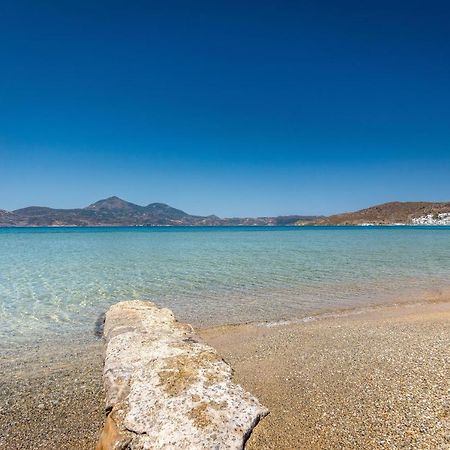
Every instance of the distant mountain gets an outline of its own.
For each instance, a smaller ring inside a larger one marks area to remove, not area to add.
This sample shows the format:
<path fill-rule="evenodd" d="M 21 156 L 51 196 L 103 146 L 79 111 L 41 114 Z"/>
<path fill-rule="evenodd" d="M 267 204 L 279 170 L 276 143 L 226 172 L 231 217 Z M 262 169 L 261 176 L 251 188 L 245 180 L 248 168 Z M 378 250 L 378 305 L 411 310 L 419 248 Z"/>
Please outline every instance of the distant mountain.
<path fill-rule="evenodd" d="M 402 224 L 450 224 L 450 202 L 433 203 L 429 202 L 394 202 L 378 205 L 357 211 L 329 216 L 303 216 L 297 215 L 270 217 L 221 218 L 215 215 L 203 216 L 192 215 L 163 203 L 153 203 L 143 206 L 132 203 L 115 196 L 97 201 L 84 208 L 74 209 L 56 209 L 45 207 L 33 206 L 11 211 L 0 210 L 0 227 L 70 226 L 80 227 L 87 226 L 278 226 L 301 225 L 379 225 Z"/>
<path fill-rule="evenodd" d="M 100 200 L 84 208 L 76 209 L 56 209 L 45 207 L 33 206 L 20 209 L 11 212 L 0 210 L 0 226 L 21 226 L 25 227 L 42 226 L 225 226 L 248 225 L 292 225 L 301 220 L 306 221 L 317 220 L 318 216 L 291 216 L 248 218 L 220 218 L 214 215 L 206 216 L 200 216 L 192 215 L 163 203 L 152 203 L 146 206 L 134 204 L 115 196 Z"/>
<path fill-rule="evenodd" d="M 144 207 L 123 200 L 116 196 L 115 196 L 100 200 L 90 205 L 84 209 L 97 211 L 102 210 L 127 210 L 131 211 L 140 210 Z"/>
<path fill-rule="evenodd" d="M 445 224 L 447 215 L 450 215 L 450 202 L 390 202 L 353 212 L 345 213 L 321 218 L 313 222 L 309 221 L 308 224 L 319 225 L 357 225 L 370 224 L 374 225 L 405 224 Z M 297 224 L 302 224 L 300 220 Z"/>
<path fill-rule="evenodd" d="M 0 226 L 13 226 L 14 224 L 14 216 L 13 214 L 9 212 L 4 210 L 0 210 Z"/>

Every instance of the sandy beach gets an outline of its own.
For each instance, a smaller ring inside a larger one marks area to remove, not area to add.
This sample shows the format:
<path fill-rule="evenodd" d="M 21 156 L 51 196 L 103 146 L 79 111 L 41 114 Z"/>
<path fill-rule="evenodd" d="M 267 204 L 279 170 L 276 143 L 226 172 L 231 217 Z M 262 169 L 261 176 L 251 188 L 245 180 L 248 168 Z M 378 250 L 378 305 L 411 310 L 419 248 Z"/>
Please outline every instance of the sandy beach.
<path fill-rule="evenodd" d="M 247 444 L 248 449 L 325 449 L 396 448 L 450 449 L 450 302 L 441 301 L 418 304 L 385 306 L 290 324 L 254 324 L 220 327 L 198 330 L 200 337 L 215 347 L 234 369 L 236 381 L 258 397 L 271 413 L 258 425 Z M 95 343 L 57 349 L 37 349 L 24 357 L 0 360 L 0 447 L 10 449 L 93 449 L 103 421 L 102 360 L 102 343 Z"/>
<path fill-rule="evenodd" d="M 254 325 L 213 329 L 203 331 L 202 336 L 219 351 L 234 368 L 236 380 L 256 395 L 271 411 L 255 430 L 248 443 L 248 449 L 347 449 L 390 448 L 442 449 L 450 447 L 450 303 L 436 303 L 423 305 L 409 305 L 385 307 L 298 324 L 268 328 Z"/>
<path fill-rule="evenodd" d="M 49 348 L 45 346 L 32 349 L 23 356 L 0 358 L 0 449 L 93 449 L 104 417 L 104 396 L 102 383 L 103 347 L 100 339 L 97 343 L 67 344 L 58 348 L 53 345 Z"/>

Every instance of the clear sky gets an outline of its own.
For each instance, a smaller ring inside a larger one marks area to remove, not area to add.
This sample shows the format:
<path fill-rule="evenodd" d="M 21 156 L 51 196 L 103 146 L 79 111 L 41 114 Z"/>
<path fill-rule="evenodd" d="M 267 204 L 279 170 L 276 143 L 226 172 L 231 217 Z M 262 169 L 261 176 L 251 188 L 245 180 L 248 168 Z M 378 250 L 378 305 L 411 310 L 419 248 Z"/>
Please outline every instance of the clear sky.
<path fill-rule="evenodd" d="M 82 1 L 48 0 L 27 2 L 0 0 L 0 208 L 11 209 L 27 206 L 80 207 L 113 194 L 137 203 L 165 202 L 194 214 L 240 215 L 325 214 L 360 208 L 391 200 L 450 200 L 450 1 L 412 0 L 210 1 Z"/>

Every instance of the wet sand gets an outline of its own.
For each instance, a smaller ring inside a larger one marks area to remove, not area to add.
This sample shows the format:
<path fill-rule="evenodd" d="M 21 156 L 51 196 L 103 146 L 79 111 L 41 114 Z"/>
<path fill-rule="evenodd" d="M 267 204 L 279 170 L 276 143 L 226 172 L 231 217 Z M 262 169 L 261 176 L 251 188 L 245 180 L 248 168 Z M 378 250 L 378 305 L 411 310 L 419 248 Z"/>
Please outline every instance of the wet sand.
<path fill-rule="evenodd" d="M 199 330 L 199 335 L 218 350 L 235 370 L 235 380 L 258 397 L 272 411 L 256 428 L 247 444 L 248 449 L 351 449 L 390 448 L 450 449 L 450 302 L 442 301 L 438 303 L 381 307 L 317 320 L 273 326 L 255 324 L 219 327 Z M 102 345 L 99 341 L 55 349 L 41 348 L 29 353 L 26 357 L 0 359 L 0 449 L 93 449 L 103 422 L 102 359 Z"/>

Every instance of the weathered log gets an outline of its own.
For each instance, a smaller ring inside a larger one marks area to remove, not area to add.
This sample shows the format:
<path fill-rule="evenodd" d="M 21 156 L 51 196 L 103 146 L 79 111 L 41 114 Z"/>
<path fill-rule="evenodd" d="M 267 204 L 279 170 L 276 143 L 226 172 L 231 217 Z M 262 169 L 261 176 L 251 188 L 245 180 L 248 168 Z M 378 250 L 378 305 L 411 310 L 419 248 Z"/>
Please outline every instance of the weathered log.
<path fill-rule="evenodd" d="M 159 308 L 151 302 L 137 301 L 126 301 L 112 306 L 106 314 L 104 336 L 106 343 L 104 371 L 103 375 L 106 394 L 106 422 L 96 450 L 153 449 L 203 449 L 242 449 L 253 428 L 269 412 L 254 397 L 232 381 L 232 371 L 229 365 L 223 361 L 213 348 L 196 340 L 191 326 L 177 322 L 170 310 Z"/>

